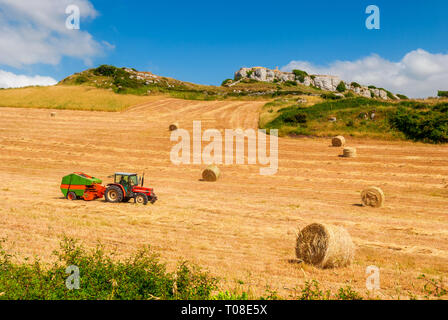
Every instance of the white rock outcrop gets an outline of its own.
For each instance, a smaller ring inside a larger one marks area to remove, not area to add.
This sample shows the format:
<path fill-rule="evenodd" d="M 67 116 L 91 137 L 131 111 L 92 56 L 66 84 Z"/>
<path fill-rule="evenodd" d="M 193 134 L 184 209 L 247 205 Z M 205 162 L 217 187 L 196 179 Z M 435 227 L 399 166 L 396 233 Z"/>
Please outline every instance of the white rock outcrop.
<path fill-rule="evenodd" d="M 256 67 L 248 68 L 244 67 L 235 72 L 234 79 L 240 81 L 246 78 L 266 82 L 278 82 L 295 81 L 307 86 L 313 86 L 328 91 L 337 91 L 337 87 L 342 81 L 339 77 L 328 75 L 311 75 L 303 77 L 302 82 L 296 77 L 294 73 L 281 71 L 277 69 L 273 70 L 263 67 Z M 386 100 L 389 99 L 387 92 L 383 89 L 371 88 L 354 84 L 353 85 L 344 81 L 347 90 L 351 90 L 357 94 L 369 98 L 374 97 Z M 399 99 L 395 94 L 394 98 Z"/>

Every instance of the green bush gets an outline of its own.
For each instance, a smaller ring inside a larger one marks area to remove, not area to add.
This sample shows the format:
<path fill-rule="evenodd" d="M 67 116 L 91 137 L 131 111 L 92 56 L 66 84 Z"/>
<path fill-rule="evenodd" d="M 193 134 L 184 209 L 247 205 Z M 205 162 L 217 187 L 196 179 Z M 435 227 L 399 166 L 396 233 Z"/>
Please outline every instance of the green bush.
<path fill-rule="evenodd" d="M 324 93 L 320 95 L 323 99 L 333 100 L 337 100 L 342 99 L 342 97 L 338 95 L 336 95 L 333 93 Z"/>
<path fill-rule="evenodd" d="M 297 86 L 297 83 L 298 82 L 289 80 L 285 82 L 285 85 L 288 86 Z"/>
<path fill-rule="evenodd" d="M 448 97 L 448 91 L 438 91 L 438 96 L 441 97 Z"/>
<path fill-rule="evenodd" d="M 345 92 L 345 97 L 348 98 L 356 97 L 354 96 L 356 95 L 352 92 L 350 91 L 346 93 Z"/>
<path fill-rule="evenodd" d="M 341 81 L 338 85 L 336 89 L 339 92 L 345 92 L 346 90 L 346 86 L 344 82 L 345 81 Z"/>
<path fill-rule="evenodd" d="M 392 126 L 403 132 L 407 138 L 419 141 L 435 143 L 444 143 L 448 142 L 448 106 L 444 105 L 435 106 L 432 110 L 426 111 L 422 111 L 399 107 L 397 111 L 393 115 L 390 120 Z"/>
<path fill-rule="evenodd" d="M 10 255 L 5 252 L 0 245 L 0 292 L 4 293 L 0 297 L 7 300 L 23 299 L 27 300 L 92 299 L 96 300 L 115 299 L 125 300 L 130 299 L 208 299 L 212 297 L 212 293 L 217 287 L 217 280 L 201 270 L 197 267 L 188 265 L 185 261 L 181 263 L 175 272 L 171 273 L 167 272 L 164 264 L 160 263 L 157 255 L 151 252 L 149 247 L 145 247 L 129 258 L 122 261 L 113 260 L 110 254 L 106 254 L 100 246 L 91 251 L 87 251 L 74 240 L 66 238 L 61 243 L 60 250 L 55 252 L 57 259 L 55 263 L 46 268 L 38 260 L 31 264 L 26 263 L 20 264 L 13 263 Z M 80 271 L 80 289 L 68 290 L 66 286 L 66 281 L 69 276 L 66 272 L 66 267 L 71 265 L 77 266 Z"/>
<path fill-rule="evenodd" d="M 387 96 L 389 99 L 396 100 L 396 98 L 390 91 L 384 90 L 387 92 Z"/>
<path fill-rule="evenodd" d="M 398 97 L 403 100 L 405 100 L 409 99 L 406 95 L 400 94 L 396 94 L 397 96 Z"/>
<path fill-rule="evenodd" d="M 292 71 L 295 76 L 295 79 L 300 81 L 302 84 L 304 81 L 306 76 L 308 76 L 308 73 L 302 70 L 299 70 L 296 69 L 292 70 Z"/>
<path fill-rule="evenodd" d="M 230 79 L 225 79 L 221 84 L 221 86 L 223 86 L 227 84 L 232 82 L 234 80 Z"/>
<path fill-rule="evenodd" d="M 75 80 L 75 84 L 81 84 L 89 81 L 89 80 L 86 76 L 82 75 L 78 75 L 80 76 L 77 76 Z"/>
<path fill-rule="evenodd" d="M 116 73 L 118 69 L 117 67 L 109 65 L 102 65 L 97 68 L 93 70 L 94 74 L 100 76 L 106 76 L 111 77 L 115 76 Z"/>
<path fill-rule="evenodd" d="M 351 85 L 353 87 L 357 88 L 361 88 L 361 85 L 360 84 L 356 82 L 352 82 Z"/>

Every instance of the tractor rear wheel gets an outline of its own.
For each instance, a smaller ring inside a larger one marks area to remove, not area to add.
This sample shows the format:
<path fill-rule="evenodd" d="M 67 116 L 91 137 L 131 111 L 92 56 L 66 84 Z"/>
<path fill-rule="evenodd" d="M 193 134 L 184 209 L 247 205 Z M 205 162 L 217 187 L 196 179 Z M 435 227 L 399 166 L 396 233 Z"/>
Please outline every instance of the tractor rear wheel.
<path fill-rule="evenodd" d="M 69 192 L 67 195 L 67 199 L 70 200 L 76 200 L 77 198 L 77 194 L 76 196 L 75 192 Z"/>
<path fill-rule="evenodd" d="M 147 195 L 142 193 L 138 193 L 135 197 L 135 203 L 140 204 L 147 205 L 148 201 L 148 199 Z"/>
<path fill-rule="evenodd" d="M 106 190 L 105 194 L 105 198 L 107 202 L 118 203 L 118 202 L 122 202 L 123 198 L 123 193 L 121 189 L 117 186 L 109 186 Z"/>

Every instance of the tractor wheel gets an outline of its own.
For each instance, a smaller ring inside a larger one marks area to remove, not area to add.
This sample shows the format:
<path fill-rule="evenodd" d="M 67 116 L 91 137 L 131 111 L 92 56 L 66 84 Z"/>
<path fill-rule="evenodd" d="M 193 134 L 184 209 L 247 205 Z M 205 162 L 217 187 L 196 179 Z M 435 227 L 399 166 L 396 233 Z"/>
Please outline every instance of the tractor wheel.
<path fill-rule="evenodd" d="M 147 205 L 148 201 L 148 199 L 147 195 L 142 193 L 138 193 L 135 197 L 135 203 L 140 204 Z"/>
<path fill-rule="evenodd" d="M 121 189 L 119 187 L 115 186 L 111 186 L 106 189 L 105 196 L 106 201 L 109 202 L 115 203 L 122 202 L 123 198 L 123 193 Z"/>
<path fill-rule="evenodd" d="M 70 200 L 76 200 L 77 198 L 77 194 L 76 196 L 75 192 L 69 192 L 67 195 L 67 199 Z"/>

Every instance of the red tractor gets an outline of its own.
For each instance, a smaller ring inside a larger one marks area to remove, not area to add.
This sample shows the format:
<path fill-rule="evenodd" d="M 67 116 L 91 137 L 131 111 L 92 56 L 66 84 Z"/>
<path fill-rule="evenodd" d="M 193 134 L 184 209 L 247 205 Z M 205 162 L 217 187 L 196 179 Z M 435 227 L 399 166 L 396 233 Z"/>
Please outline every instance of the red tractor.
<path fill-rule="evenodd" d="M 122 202 L 127 202 L 131 199 L 134 199 L 134 202 L 137 203 L 146 205 L 149 201 L 152 205 L 157 199 L 157 197 L 154 193 L 152 188 L 147 188 L 143 187 L 144 180 L 144 176 L 140 179 L 137 174 L 133 173 L 115 173 L 114 178 L 114 183 L 108 184 L 105 193 L 105 198 L 107 202 L 111 202 L 115 203 Z"/>

